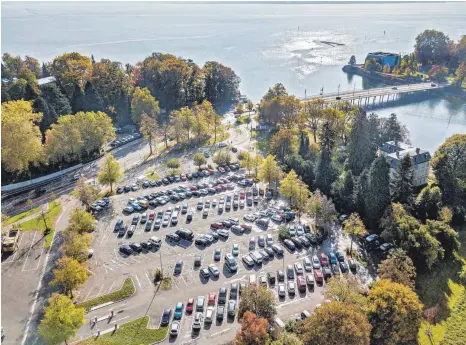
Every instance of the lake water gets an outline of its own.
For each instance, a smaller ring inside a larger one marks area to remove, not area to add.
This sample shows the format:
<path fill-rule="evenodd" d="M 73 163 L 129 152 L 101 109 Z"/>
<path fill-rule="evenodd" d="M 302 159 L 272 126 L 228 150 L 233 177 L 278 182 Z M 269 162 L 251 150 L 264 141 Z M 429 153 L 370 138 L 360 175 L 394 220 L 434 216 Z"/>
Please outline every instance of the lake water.
<path fill-rule="evenodd" d="M 241 78 L 241 91 L 257 101 L 277 81 L 283 83 L 290 92 L 304 98 L 305 89 L 308 95 L 318 94 L 323 86 L 324 93 L 355 89 L 372 86 L 358 77 L 350 78 L 340 70 L 352 54 L 361 62 L 369 51 L 412 52 L 416 35 L 425 29 L 432 28 L 443 31 L 456 41 L 466 32 L 466 3 L 354 4 L 238 4 L 234 5 L 131 2 L 74 3 L 48 2 L 2 2 L 2 52 L 33 56 L 42 61 L 47 61 L 64 52 L 78 51 L 84 54 L 93 54 L 96 60 L 107 58 L 133 64 L 154 52 L 166 52 L 192 59 L 200 65 L 209 60 L 216 60 L 232 67 Z M 410 130 L 413 144 L 433 151 L 450 134 L 466 131 L 466 108 L 464 103 L 451 100 L 429 100 L 391 108 L 385 108 L 375 111 L 384 116 L 395 111 Z M 330 41 L 345 45 L 331 46 L 320 41 Z"/>

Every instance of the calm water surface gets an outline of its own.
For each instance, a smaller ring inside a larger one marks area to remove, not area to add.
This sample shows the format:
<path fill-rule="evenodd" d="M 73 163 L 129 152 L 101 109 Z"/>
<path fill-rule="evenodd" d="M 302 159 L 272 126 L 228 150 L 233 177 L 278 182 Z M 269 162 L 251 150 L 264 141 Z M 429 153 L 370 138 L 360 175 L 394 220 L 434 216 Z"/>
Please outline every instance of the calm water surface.
<path fill-rule="evenodd" d="M 411 51 L 417 34 L 428 27 L 443 31 L 456 41 L 466 32 L 466 3 L 384 4 L 356 4 L 266 5 L 244 4 L 230 5 L 200 4 L 167 4 L 128 2 L 104 3 L 44 2 L 40 3 L 4 2 L 2 6 L 2 52 L 33 56 L 42 61 L 47 61 L 64 52 L 78 51 L 84 54 L 93 54 L 96 60 L 104 58 L 133 63 L 140 61 L 153 52 L 166 52 L 192 59 L 200 65 L 209 60 L 216 60 L 232 67 L 242 79 L 241 91 L 258 101 L 268 88 L 277 82 L 282 82 L 290 92 L 299 96 L 318 94 L 323 86 L 324 93 L 337 91 L 372 87 L 370 83 L 363 83 L 360 77 L 350 78 L 340 70 L 352 54 L 361 62 L 368 52 L 380 50 L 403 53 Z M 410 130 L 413 143 L 433 151 L 449 134 L 466 131 L 466 109 L 464 103 L 451 100 L 430 100 L 376 111 L 383 116 L 395 111 Z M 321 42 L 328 41 L 344 44 L 333 46 Z"/>

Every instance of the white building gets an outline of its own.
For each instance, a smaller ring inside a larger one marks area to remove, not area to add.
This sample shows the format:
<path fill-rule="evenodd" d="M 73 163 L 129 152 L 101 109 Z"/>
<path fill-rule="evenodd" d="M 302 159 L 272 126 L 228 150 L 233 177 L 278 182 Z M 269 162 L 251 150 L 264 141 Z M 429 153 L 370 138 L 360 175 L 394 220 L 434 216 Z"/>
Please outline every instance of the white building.
<path fill-rule="evenodd" d="M 390 165 L 390 174 L 392 178 L 397 168 L 398 161 L 400 161 L 404 156 L 409 155 L 413 164 L 414 171 L 413 172 L 413 185 L 415 187 L 424 185 L 428 183 L 428 177 L 430 169 L 430 162 L 431 156 L 429 152 L 406 144 L 392 141 L 390 141 L 383 144 L 379 147 L 379 153 L 384 154 L 387 158 Z"/>

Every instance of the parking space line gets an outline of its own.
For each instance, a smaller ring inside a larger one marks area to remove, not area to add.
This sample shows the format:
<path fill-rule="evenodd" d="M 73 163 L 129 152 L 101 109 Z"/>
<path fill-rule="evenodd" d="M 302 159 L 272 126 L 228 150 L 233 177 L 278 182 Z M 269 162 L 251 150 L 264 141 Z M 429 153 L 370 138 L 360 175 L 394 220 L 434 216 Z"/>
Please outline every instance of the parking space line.
<path fill-rule="evenodd" d="M 9 262 L 14 262 L 15 259 L 18 252 L 20 251 L 21 247 L 21 243 L 23 238 L 25 234 L 23 231 L 21 234 L 21 237 L 18 244 L 18 247 L 13 256 L 11 261 Z"/>
<path fill-rule="evenodd" d="M 150 279 L 148 274 L 148 270 L 146 268 L 145 273 L 145 274 L 149 282 L 149 287 L 152 283 Z"/>
<path fill-rule="evenodd" d="M 184 282 L 187 287 L 188 285 L 186 281 L 182 275 L 180 275 L 181 280 Z"/>
<path fill-rule="evenodd" d="M 176 283 L 176 279 L 175 278 L 177 277 L 173 277 L 173 279 L 171 280 L 177 289 L 179 290 L 178 284 Z"/>
<path fill-rule="evenodd" d="M 193 280 L 194 284 L 198 284 L 199 283 L 194 276 L 192 269 L 191 271 L 190 269 L 189 274 Z"/>
<path fill-rule="evenodd" d="M 34 234 L 34 236 L 32 240 L 29 248 L 27 252 L 26 258 L 23 265 L 22 270 L 22 271 L 26 271 L 25 270 L 24 268 L 28 260 L 30 252 L 31 252 L 31 249 L 34 244 L 34 241 L 37 234 L 37 230 Z"/>
<path fill-rule="evenodd" d="M 91 288 L 86 296 L 86 297 L 83 302 L 88 300 L 90 294 L 94 288 L 94 286 L 91 287 L 93 288 Z"/>
<path fill-rule="evenodd" d="M 135 274 L 135 276 L 139 286 L 140 286 L 141 289 L 142 287 L 142 286 L 140 282 L 137 274 Z"/>
<path fill-rule="evenodd" d="M 109 294 L 112 290 L 116 281 L 117 280 L 113 281 L 113 282 L 108 291 Z"/>
<path fill-rule="evenodd" d="M 119 267 L 120 267 L 124 266 L 120 263 L 115 261 L 116 260 L 111 259 L 112 262 Z"/>

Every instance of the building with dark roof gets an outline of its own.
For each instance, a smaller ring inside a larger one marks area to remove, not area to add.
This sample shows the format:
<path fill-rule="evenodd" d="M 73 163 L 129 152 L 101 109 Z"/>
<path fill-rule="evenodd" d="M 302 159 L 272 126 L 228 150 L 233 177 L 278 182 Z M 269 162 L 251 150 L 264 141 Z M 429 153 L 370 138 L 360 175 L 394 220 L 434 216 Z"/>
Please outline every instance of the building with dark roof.
<path fill-rule="evenodd" d="M 378 152 L 385 155 L 390 165 L 390 174 L 392 178 L 397 168 L 399 161 L 407 155 L 409 155 L 413 164 L 413 184 L 415 187 L 427 184 L 430 167 L 431 156 L 429 152 L 409 145 L 404 143 L 390 141 L 379 146 Z"/>

